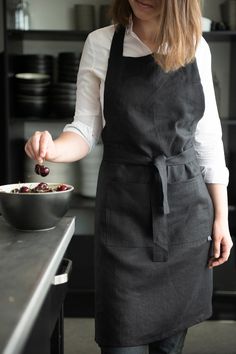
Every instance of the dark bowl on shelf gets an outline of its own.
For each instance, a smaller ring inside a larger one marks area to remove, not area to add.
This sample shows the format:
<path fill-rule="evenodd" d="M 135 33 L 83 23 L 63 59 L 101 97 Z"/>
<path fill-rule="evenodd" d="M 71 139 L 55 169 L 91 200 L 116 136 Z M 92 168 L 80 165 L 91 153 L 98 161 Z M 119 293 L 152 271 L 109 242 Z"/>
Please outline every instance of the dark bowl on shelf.
<path fill-rule="evenodd" d="M 52 89 L 60 90 L 69 92 L 69 91 L 73 92 L 77 92 L 76 91 L 77 86 L 76 83 L 59 82 L 58 82 L 52 86 Z"/>
<path fill-rule="evenodd" d="M 51 76 L 46 74 L 34 73 L 17 73 L 16 75 L 15 73 L 15 78 L 18 83 L 27 84 L 47 84 L 50 82 L 51 78 Z"/>
<path fill-rule="evenodd" d="M 47 87 L 42 87 L 34 86 L 31 88 L 18 86 L 16 89 L 16 93 L 19 95 L 31 96 L 48 96 L 48 95 L 50 91 L 49 86 Z"/>
<path fill-rule="evenodd" d="M 21 73 L 31 73 L 29 72 L 36 73 L 46 73 L 52 75 L 53 71 L 54 60 L 53 56 L 49 55 L 32 55 L 28 55 L 24 54 L 22 55 L 14 55 L 11 57 L 12 63 L 12 67 L 14 68 L 14 72 Z"/>
<path fill-rule="evenodd" d="M 53 87 L 62 89 L 71 90 L 76 90 L 76 84 L 74 83 L 66 83 L 60 82 L 59 84 L 59 82 L 55 84 L 54 83 Z"/>
<path fill-rule="evenodd" d="M 23 185 L 33 188 L 39 183 L 22 183 L 20 184 L 12 184 L 0 186 L 0 197 L 1 213 L 7 222 L 16 229 L 28 231 L 38 231 L 51 229 L 55 227 L 58 222 L 65 214 L 68 210 L 70 201 L 74 187 L 70 185 L 67 185 L 69 189 L 65 191 L 58 192 L 38 193 L 10 193 L 10 191 Z M 48 183 L 50 187 L 58 185 L 60 183 Z"/>
<path fill-rule="evenodd" d="M 67 96 L 76 98 L 76 91 L 70 90 L 53 88 L 50 92 L 51 92 L 51 95 L 60 97 L 61 96 Z"/>
<path fill-rule="evenodd" d="M 55 101 L 57 102 L 52 102 L 52 109 L 55 114 L 59 117 L 64 118 L 71 118 L 74 116 L 75 108 L 75 101 Z"/>
<path fill-rule="evenodd" d="M 51 66 L 45 65 L 35 65 L 31 64 L 33 65 L 22 66 L 18 72 L 28 72 L 32 73 L 47 74 L 51 76 L 52 78 L 53 74 L 53 68 Z"/>
<path fill-rule="evenodd" d="M 28 62 L 49 62 L 53 61 L 53 56 L 48 54 L 21 54 L 19 55 L 15 55 L 15 58 L 21 61 Z"/>
<path fill-rule="evenodd" d="M 52 101 L 57 103 L 58 101 L 61 102 L 61 101 L 65 102 L 69 101 L 73 101 L 75 105 L 76 97 L 76 95 L 68 94 L 65 93 L 65 94 L 52 93 L 50 97 Z"/>
<path fill-rule="evenodd" d="M 59 64 L 58 66 L 58 70 L 61 71 L 61 70 L 70 71 L 77 71 L 79 66 L 79 65 L 75 63 L 71 63 L 67 64 L 68 63 L 62 63 L 64 64 Z"/>
<path fill-rule="evenodd" d="M 39 83 L 23 83 L 19 83 L 18 80 L 15 80 L 14 87 L 17 91 L 23 90 L 27 90 L 42 89 L 47 89 L 51 86 L 51 82 Z"/>
<path fill-rule="evenodd" d="M 28 101 L 24 100 L 26 101 L 16 101 L 16 115 L 18 115 L 21 117 L 39 117 L 41 118 L 46 117 L 44 118 L 48 117 L 49 111 L 49 102 L 47 101 L 38 101 L 34 100 L 32 101 Z"/>
<path fill-rule="evenodd" d="M 58 78 L 59 82 L 65 82 L 72 83 L 76 83 L 77 79 L 77 75 L 59 75 Z"/>
<path fill-rule="evenodd" d="M 81 53 L 71 52 L 60 52 L 58 55 L 58 60 L 61 61 L 65 61 L 69 60 L 72 61 L 76 61 L 80 60 L 81 56 Z"/>
<path fill-rule="evenodd" d="M 70 69 L 72 70 L 62 69 L 58 71 L 58 75 L 60 76 L 61 75 L 67 75 L 77 77 L 78 71 L 77 69 L 75 70 Z"/>
<path fill-rule="evenodd" d="M 33 96 L 17 94 L 16 97 L 17 102 L 22 102 L 22 103 L 26 102 L 26 103 L 30 102 L 35 103 L 41 103 L 48 102 L 49 99 L 48 96 Z"/>
<path fill-rule="evenodd" d="M 62 94 L 71 95 L 75 96 L 76 94 L 76 83 L 74 82 L 56 82 L 58 83 L 52 86 L 51 87 L 51 93 L 55 93 Z"/>

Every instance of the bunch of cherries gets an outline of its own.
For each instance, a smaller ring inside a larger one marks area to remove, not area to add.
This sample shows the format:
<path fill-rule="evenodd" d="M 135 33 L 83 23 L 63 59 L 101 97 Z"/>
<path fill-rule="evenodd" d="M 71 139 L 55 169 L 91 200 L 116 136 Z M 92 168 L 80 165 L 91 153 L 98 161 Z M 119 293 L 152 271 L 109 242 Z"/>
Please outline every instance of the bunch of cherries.
<path fill-rule="evenodd" d="M 37 164 L 35 166 L 35 173 L 43 177 L 45 177 L 49 174 L 50 170 L 49 168 L 43 165 Z"/>

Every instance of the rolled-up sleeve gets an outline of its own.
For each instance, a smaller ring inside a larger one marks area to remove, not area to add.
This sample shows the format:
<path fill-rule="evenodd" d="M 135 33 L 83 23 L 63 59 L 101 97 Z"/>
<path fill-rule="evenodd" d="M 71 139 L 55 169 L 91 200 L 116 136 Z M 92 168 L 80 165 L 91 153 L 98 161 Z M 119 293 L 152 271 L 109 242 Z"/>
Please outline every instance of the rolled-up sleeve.
<path fill-rule="evenodd" d="M 102 128 L 102 117 L 100 97 L 100 79 L 96 74 L 94 68 L 94 53 L 91 33 L 86 40 L 84 46 L 77 78 L 77 82 L 76 101 L 74 119 L 72 123 L 68 124 L 64 127 L 64 131 L 69 131 L 77 133 L 83 137 L 88 144 L 91 150 L 92 148 L 99 140 Z"/>
<path fill-rule="evenodd" d="M 212 76 L 211 65 L 211 55 L 209 47 L 205 40 L 202 38 L 201 42 L 198 47 L 196 55 L 197 63 L 205 98 L 205 111 L 203 116 L 198 123 L 196 130 L 194 143 L 197 156 L 205 182 L 208 183 L 214 183 L 228 185 L 229 173 L 227 167 L 226 168 L 224 149 L 222 139 L 222 130 L 217 107 Z"/>

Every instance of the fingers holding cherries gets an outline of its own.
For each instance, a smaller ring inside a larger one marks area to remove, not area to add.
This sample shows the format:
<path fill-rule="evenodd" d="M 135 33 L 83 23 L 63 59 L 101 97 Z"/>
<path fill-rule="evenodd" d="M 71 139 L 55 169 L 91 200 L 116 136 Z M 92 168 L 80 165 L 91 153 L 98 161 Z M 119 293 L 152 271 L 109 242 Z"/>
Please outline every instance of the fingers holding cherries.
<path fill-rule="evenodd" d="M 25 151 L 27 155 L 31 158 L 35 160 L 41 165 L 42 165 L 45 159 L 49 160 L 52 159 L 55 154 L 55 147 L 51 134 L 47 131 L 39 132 L 41 131 L 36 131 L 27 142 L 25 145 Z"/>
<path fill-rule="evenodd" d="M 42 132 L 38 131 L 37 130 L 27 142 L 25 145 L 25 151 L 28 156 L 38 162 L 35 166 L 35 173 L 43 177 L 47 176 L 49 174 L 50 170 L 46 165 L 45 167 L 43 163 L 45 159 L 45 158 L 49 158 L 53 156 L 54 149 L 54 143 L 51 134 L 47 131 Z"/>

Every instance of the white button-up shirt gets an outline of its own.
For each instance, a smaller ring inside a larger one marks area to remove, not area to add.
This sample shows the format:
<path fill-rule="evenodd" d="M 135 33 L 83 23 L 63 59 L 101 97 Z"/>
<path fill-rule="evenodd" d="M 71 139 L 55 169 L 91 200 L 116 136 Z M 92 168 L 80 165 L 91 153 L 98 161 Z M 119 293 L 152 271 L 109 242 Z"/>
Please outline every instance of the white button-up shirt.
<path fill-rule="evenodd" d="M 104 87 L 108 63 L 110 49 L 115 27 L 113 25 L 99 29 L 89 34 L 84 46 L 77 79 L 77 95 L 74 119 L 72 123 L 65 126 L 64 131 L 69 131 L 77 133 L 83 137 L 90 147 L 90 149 L 98 142 L 102 130 L 105 124 L 103 113 L 104 97 Z M 196 128 L 194 145 L 203 176 L 206 183 L 211 183 L 228 184 L 228 170 L 225 164 L 225 159 L 222 138 L 222 131 L 216 103 L 211 68 L 211 56 L 208 44 L 202 36 L 196 52 L 196 59 L 205 97 L 205 111 Z M 133 31 L 132 24 L 127 28 L 124 40 L 123 56 L 138 57 L 147 55 L 151 53 L 150 49 L 143 43 Z"/>

